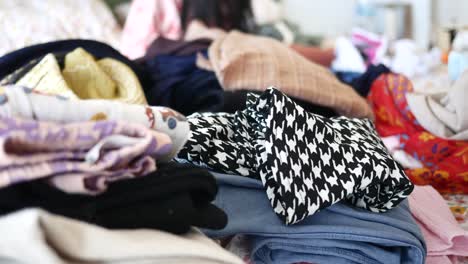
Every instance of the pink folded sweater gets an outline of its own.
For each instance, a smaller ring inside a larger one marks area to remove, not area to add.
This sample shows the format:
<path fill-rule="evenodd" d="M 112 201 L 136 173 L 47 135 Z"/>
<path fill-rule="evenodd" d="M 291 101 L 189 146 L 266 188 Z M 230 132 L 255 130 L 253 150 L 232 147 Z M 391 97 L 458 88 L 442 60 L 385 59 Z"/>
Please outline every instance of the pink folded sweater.
<path fill-rule="evenodd" d="M 448 207 L 445 201 L 433 187 L 429 186 L 415 186 L 413 193 L 409 197 L 409 201 L 411 212 L 420 227 L 426 242 L 428 255 L 426 262 L 428 264 L 435 264 L 456 263 L 456 256 L 468 256 L 468 232 L 460 227 Z"/>

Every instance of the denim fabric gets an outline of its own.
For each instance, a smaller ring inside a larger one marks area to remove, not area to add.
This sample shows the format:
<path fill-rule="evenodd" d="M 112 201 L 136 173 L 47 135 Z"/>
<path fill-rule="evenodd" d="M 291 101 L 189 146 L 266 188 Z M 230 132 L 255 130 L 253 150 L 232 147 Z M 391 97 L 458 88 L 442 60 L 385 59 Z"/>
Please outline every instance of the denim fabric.
<path fill-rule="evenodd" d="M 205 231 L 210 237 L 222 237 L 237 234 L 247 234 L 251 243 L 251 258 L 254 263 L 295 263 L 299 262 L 320 263 L 386 263 L 390 264 L 395 263 L 413 264 L 424 263 L 426 252 L 425 244 L 419 228 L 411 215 L 407 201 L 386 213 L 374 213 L 340 203 L 323 210 L 297 224 L 290 226 L 285 226 L 273 211 L 260 181 L 245 177 L 219 174 L 214 173 L 219 185 L 219 193 L 214 203 L 228 214 L 228 224 L 225 229 L 218 231 Z"/>

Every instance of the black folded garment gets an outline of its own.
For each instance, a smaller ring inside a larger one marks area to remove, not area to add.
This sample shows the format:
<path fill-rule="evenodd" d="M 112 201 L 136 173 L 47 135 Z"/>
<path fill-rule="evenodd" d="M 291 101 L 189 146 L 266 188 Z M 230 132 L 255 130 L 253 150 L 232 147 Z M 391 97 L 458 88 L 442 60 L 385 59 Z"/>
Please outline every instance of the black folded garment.
<path fill-rule="evenodd" d="M 187 232 L 191 226 L 212 229 L 223 229 L 227 223 L 226 213 L 212 204 L 217 192 L 216 180 L 207 170 L 184 164 L 169 163 L 162 166 L 155 172 L 146 176 L 134 179 L 119 181 L 111 184 L 105 193 L 95 196 L 65 193 L 40 180 L 13 185 L 6 188 L 0 189 L 0 214 L 5 214 L 28 207 L 40 207 L 53 213 L 99 225 L 107 228 L 116 229 L 148 228 L 157 229 L 179 234 Z"/>

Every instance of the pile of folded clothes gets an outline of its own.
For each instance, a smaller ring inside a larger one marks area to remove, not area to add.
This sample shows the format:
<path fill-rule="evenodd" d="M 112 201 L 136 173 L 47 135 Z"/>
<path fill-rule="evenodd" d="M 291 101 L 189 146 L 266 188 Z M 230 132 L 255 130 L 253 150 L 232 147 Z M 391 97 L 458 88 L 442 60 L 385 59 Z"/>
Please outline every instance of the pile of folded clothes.
<path fill-rule="evenodd" d="M 215 199 L 218 189 L 215 178 L 208 170 L 185 164 L 170 162 L 184 145 L 191 132 L 186 117 L 171 108 L 147 105 L 136 64 L 105 44 L 86 40 L 70 40 L 42 44 L 15 51 L 0 58 L 2 85 L 0 89 L 0 132 L 2 159 L 0 166 L 0 194 L 3 198 L 0 207 L 0 228 L 6 237 L 1 242 L 0 259 L 13 262 L 68 263 L 108 262 L 139 263 L 170 261 L 176 263 L 242 263 L 239 259 L 211 241 L 197 229 L 221 229 L 227 225 L 227 217 L 223 210 L 211 203 Z M 102 243 L 110 245 L 111 250 L 102 247 Z"/>
<path fill-rule="evenodd" d="M 450 166 L 456 162 L 463 162 L 463 130 L 452 134 L 440 125 L 415 121 L 419 112 L 405 106 L 422 99 L 416 95 L 403 97 L 400 93 L 411 92 L 411 82 L 381 66 L 371 66 L 349 84 L 340 81 L 327 69 L 305 58 L 289 47 L 273 39 L 231 31 L 218 33 L 216 38 L 185 41 L 156 38 L 141 58 L 131 61 L 106 44 L 88 40 L 55 41 L 24 48 L 0 57 L 0 139 L 0 232 L 6 236 L 0 243 L 0 260 L 32 263 L 363 263 L 448 263 L 460 256 L 467 256 L 468 232 L 459 227 L 441 196 L 431 187 L 419 187 L 418 169 L 406 169 L 381 137 L 398 135 L 407 152 L 421 151 L 422 158 L 430 146 L 413 143 L 412 137 L 438 141 L 439 159 L 418 159 L 432 175 L 439 175 L 444 163 L 458 177 L 467 168 Z M 461 89 L 456 87 L 442 100 L 447 109 L 457 109 L 452 119 L 446 118 L 447 126 L 463 127 Z M 359 90 L 371 90 L 367 100 Z M 429 109 L 438 107 L 433 101 L 427 100 Z M 435 115 L 450 115 L 439 108 Z M 428 132 L 441 133 L 437 138 Z"/>

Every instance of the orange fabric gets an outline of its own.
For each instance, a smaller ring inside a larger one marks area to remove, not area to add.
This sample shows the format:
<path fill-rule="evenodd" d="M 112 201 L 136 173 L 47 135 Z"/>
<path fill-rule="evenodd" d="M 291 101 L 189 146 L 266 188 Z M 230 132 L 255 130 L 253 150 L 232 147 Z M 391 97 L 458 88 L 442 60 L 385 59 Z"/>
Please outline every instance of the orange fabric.
<path fill-rule="evenodd" d="M 282 43 L 273 39 L 246 34 L 236 31 L 232 31 L 227 34 L 214 40 L 209 49 L 209 60 L 220 82 L 225 90 L 234 90 L 245 89 L 262 91 L 273 85 L 290 96 L 333 109 L 338 113 L 350 117 L 365 117 L 372 118 L 372 111 L 365 99 L 361 97 L 349 86 L 341 83 L 336 78 L 328 69 L 307 60 Z"/>
<path fill-rule="evenodd" d="M 468 194 L 468 142 L 447 140 L 433 135 L 421 127 L 411 112 L 406 101 L 406 93 L 413 91 L 413 87 L 410 81 L 404 76 L 395 74 L 383 74 L 373 84 L 368 99 L 375 114 L 375 123 L 377 131 L 382 136 L 387 136 L 400 135 L 401 146 L 404 150 L 422 163 L 425 167 L 417 169 L 409 169 L 405 170 L 408 177 L 417 185 L 431 185 L 442 193 L 461 193 Z"/>

